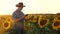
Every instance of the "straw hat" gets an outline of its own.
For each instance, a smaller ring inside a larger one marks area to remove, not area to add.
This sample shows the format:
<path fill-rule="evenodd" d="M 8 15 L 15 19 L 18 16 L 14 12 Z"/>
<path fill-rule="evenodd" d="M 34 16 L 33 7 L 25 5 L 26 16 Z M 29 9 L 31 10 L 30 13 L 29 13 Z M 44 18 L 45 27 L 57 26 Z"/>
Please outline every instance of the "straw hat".
<path fill-rule="evenodd" d="M 16 3 L 16 7 L 24 7 L 26 6 L 22 4 L 24 3 L 20 2 L 17 4 Z"/>

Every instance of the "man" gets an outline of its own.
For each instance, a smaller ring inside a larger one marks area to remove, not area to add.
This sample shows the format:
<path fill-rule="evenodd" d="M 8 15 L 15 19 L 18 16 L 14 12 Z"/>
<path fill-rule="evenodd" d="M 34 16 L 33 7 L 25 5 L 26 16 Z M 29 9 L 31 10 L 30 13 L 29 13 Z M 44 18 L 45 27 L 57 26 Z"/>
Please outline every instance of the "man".
<path fill-rule="evenodd" d="M 24 26 L 23 21 L 25 16 L 23 12 L 20 11 L 24 8 L 22 7 L 25 7 L 21 1 L 20 4 L 19 2 L 16 6 L 17 8 L 15 11 L 14 13 L 13 11 L 12 18 L 14 21 L 14 25 L 16 33 L 17 34 L 23 34 Z"/>

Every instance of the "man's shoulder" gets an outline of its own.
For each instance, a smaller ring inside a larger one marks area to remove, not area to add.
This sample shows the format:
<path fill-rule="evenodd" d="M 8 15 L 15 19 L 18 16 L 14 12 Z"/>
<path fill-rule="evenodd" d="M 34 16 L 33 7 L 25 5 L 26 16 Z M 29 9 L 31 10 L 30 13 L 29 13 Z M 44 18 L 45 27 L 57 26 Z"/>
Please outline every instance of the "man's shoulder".
<path fill-rule="evenodd" d="M 15 14 L 17 13 L 17 10 L 16 10 L 12 13 Z"/>

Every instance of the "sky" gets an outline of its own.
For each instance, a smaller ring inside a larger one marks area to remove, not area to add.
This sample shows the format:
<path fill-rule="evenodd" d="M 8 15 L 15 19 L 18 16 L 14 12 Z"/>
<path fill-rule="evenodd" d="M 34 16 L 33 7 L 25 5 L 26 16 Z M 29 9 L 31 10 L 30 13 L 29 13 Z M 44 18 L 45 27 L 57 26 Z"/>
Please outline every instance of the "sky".
<path fill-rule="evenodd" d="M 23 8 L 22 12 L 24 12 L 24 14 L 51 14 L 49 13 L 53 14 L 60 13 L 60 0 L 0 0 L 0 15 L 12 15 L 12 13 L 18 8 L 14 6 L 20 2 L 24 2 L 23 3 L 26 7 Z"/>

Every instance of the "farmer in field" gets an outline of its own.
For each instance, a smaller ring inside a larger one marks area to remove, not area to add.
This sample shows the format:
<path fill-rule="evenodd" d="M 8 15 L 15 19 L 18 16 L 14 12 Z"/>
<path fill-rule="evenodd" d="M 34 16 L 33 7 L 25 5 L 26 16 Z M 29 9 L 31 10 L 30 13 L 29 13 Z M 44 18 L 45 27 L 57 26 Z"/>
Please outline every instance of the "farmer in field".
<path fill-rule="evenodd" d="M 23 34 L 24 26 L 23 21 L 25 16 L 23 12 L 20 10 L 24 9 L 22 8 L 25 7 L 21 1 L 20 3 L 19 3 L 16 5 L 17 9 L 13 12 L 12 17 L 12 18 L 14 21 L 14 25 L 16 33 L 17 34 Z"/>

